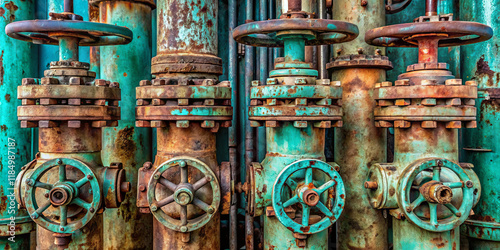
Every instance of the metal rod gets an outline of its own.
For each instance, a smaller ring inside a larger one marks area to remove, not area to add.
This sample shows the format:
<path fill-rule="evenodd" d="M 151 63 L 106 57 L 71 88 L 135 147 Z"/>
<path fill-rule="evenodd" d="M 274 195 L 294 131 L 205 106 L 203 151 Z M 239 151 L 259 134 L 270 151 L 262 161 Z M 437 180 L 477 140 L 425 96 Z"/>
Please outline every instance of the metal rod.
<path fill-rule="evenodd" d="M 426 0 L 425 13 L 426 16 L 430 16 L 437 15 L 437 11 L 438 1 L 436 0 Z"/>
<path fill-rule="evenodd" d="M 326 45 L 320 45 L 322 46 L 317 46 L 318 48 L 318 63 L 317 67 L 320 80 L 321 79 L 327 79 L 328 77 L 328 73 L 326 69 L 326 64 L 328 60 L 328 46 Z M 325 19 L 326 17 L 326 1 L 320 1 L 322 0 L 318 1 L 318 18 L 321 19 Z"/>
<path fill-rule="evenodd" d="M 73 0 L 64 0 L 64 12 L 66 12 L 73 13 L 74 11 L 73 4 Z"/>
<path fill-rule="evenodd" d="M 59 60 L 62 61 L 78 61 L 79 59 L 79 38 L 73 37 L 63 37 L 59 38 Z"/>
<path fill-rule="evenodd" d="M 302 1 L 300 0 L 288 0 L 288 9 L 289 13 L 291 11 L 301 11 L 302 9 Z"/>

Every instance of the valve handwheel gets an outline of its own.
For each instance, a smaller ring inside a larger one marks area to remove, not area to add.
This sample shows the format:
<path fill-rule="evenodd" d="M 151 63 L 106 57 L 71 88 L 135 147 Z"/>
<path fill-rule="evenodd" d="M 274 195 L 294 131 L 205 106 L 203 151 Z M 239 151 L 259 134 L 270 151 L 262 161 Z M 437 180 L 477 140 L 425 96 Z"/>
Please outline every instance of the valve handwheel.
<path fill-rule="evenodd" d="M 25 206 L 32 219 L 39 225 L 46 229 L 56 233 L 72 233 L 86 225 L 93 217 L 100 207 L 101 201 L 101 188 L 95 174 L 89 166 L 82 162 L 74 159 L 64 158 L 60 158 L 47 161 L 29 173 L 25 180 L 26 187 L 25 196 Z M 59 174 L 56 183 L 45 183 L 40 180 L 53 168 L 58 168 Z M 84 176 L 75 182 L 67 178 L 67 168 L 71 166 L 80 172 Z M 75 205 L 83 209 L 84 214 L 76 216 L 69 215 L 69 206 Z M 85 200 L 89 198 L 80 197 L 83 191 L 82 187 L 89 183 L 88 191 L 93 199 L 89 202 Z M 45 197 L 41 196 L 36 197 L 37 189 L 43 189 L 47 190 Z M 46 210 L 50 207 L 56 208 L 52 212 Z M 59 209 L 59 214 L 53 213 Z M 39 203 L 40 199 L 45 202 Z M 71 221 L 67 220 L 71 216 Z"/>
<path fill-rule="evenodd" d="M 434 232 L 442 232 L 451 230 L 461 225 L 468 217 L 474 203 L 473 188 L 473 183 L 463 169 L 455 163 L 445 159 L 435 158 L 428 158 L 416 162 L 407 167 L 403 173 L 399 186 L 398 202 L 407 219 L 416 225 L 426 230 Z M 411 195 L 411 191 L 416 189 L 414 182 L 419 174 L 426 170 L 432 169 L 432 180 L 418 185 L 418 194 L 416 198 Z M 443 167 L 450 170 L 457 176 L 460 181 L 450 182 L 443 182 L 441 172 Z M 456 208 L 451 202 L 454 194 L 453 189 L 462 189 L 462 198 L 460 207 Z M 426 202 L 429 209 L 429 218 L 423 217 L 418 215 L 414 212 L 417 207 L 424 206 Z M 443 206 L 450 210 L 452 215 L 446 218 L 439 219 L 438 206 Z"/>
<path fill-rule="evenodd" d="M 148 186 L 148 194 L 147 196 L 150 209 L 156 219 L 169 229 L 182 232 L 190 232 L 198 229 L 204 226 L 217 213 L 221 198 L 220 190 L 218 181 L 212 170 L 203 162 L 194 158 L 188 157 L 178 157 L 167 161 L 158 167 L 154 172 Z M 203 187 L 210 182 L 212 193 L 212 203 L 208 204 L 196 195 L 196 191 Z M 180 167 L 180 184 L 175 184 L 162 175 L 169 169 L 175 167 Z M 180 219 L 171 218 L 162 208 L 173 202 L 177 203 L 180 207 Z M 193 167 L 200 171 L 205 176 L 191 184 L 188 180 L 188 167 Z M 188 219 L 188 205 L 191 204 L 201 209 L 206 213 L 192 219 Z M 174 193 L 158 201 L 156 193 L 157 185 L 163 186 Z"/>
<path fill-rule="evenodd" d="M 323 161 L 312 159 L 303 159 L 295 162 L 287 166 L 282 170 L 274 184 L 272 195 L 272 205 L 275 212 L 276 216 L 281 223 L 295 233 L 308 234 L 314 234 L 323 231 L 333 224 L 342 213 L 345 201 L 345 191 L 343 182 L 339 174 L 334 167 Z M 298 203 L 302 206 L 301 222 L 299 223 L 289 217 L 284 209 Z M 328 176 L 327 181 L 319 185 L 320 180 L 313 180 L 313 169 L 319 170 Z M 310 224 L 311 212 L 313 208 L 318 210 L 325 216 L 315 223 Z M 285 186 L 289 186 L 295 192 L 290 198 L 284 198 Z M 326 195 L 327 199 L 322 201 L 323 194 L 331 189 L 334 189 L 334 196 Z M 303 183 L 296 178 L 297 171 L 304 171 Z M 331 203 L 331 208 L 326 206 Z"/>
<path fill-rule="evenodd" d="M 266 47 L 283 47 L 283 41 L 277 36 L 272 34 L 280 31 L 287 32 L 297 32 L 304 33 L 309 39 L 306 40 L 305 45 L 325 45 L 345 42 L 353 40 L 358 36 L 359 31 L 356 25 L 347 22 L 325 19 L 288 18 L 286 19 L 277 19 L 253 22 L 241 25 L 235 28 L 233 32 L 233 38 L 239 43 L 255 46 Z"/>

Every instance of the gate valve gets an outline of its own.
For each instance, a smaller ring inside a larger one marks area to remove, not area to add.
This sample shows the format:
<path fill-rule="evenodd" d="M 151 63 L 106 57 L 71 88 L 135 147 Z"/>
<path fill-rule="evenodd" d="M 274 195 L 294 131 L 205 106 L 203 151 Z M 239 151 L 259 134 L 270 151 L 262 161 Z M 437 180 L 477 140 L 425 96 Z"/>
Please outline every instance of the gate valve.
<path fill-rule="evenodd" d="M 272 205 L 276 216 L 283 225 L 295 233 L 304 234 L 314 234 L 323 231 L 332 225 L 339 217 L 343 210 L 345 199 L 345 191 L 343 182 L 339 174 L 334 167 L 322 161 L 313 159 L 303 159 L 295 162 L 285 167 L 278 176 L 274 184 L 272 194 Z M 288 216 L 285 209 L 298 203 L 302 208 L 300 222 L 297 222 Z M 310 214 L 317 210 L 325 216 L 321 219 L 313 218 L 317 215 Z M 293 193 L 290 198 L 287 194 L 288 189 Z M 329 194 L 331 189 L 334 194 Z M 325 175 L 320 175 L 321 171 Z M 320 170 L 315 172 L 312 170 Z"/>
<path fill-rule="evenodd" d="M 32 219 L 40 226 L 55 233 L 66 234 L 70 234 L 83 227 L 93 218 L 100 207 L 102 198 L 100 184 L 96 174 L 88 165 L 78 160 L 66 158 L 60 158 L 47 161 L 31 171 L 27 171 L 24 178 L 25 190 L 23 197 L 25 206 Z M 57 171 L 58 175 L 52 173 Z"/>
<path fill-rule="evenodd" d="M 221 193 L 218 181 L 215 174 L 206 164 L 199 160 L 191 157 L 176 157 L 165 162 L 154 171 L 148 185 L 147 192 L 147 198 L 150 210 L 156 219 L 169 229 L 185 233 L 196 230 L 204 226 L 216 213 L 219 207 L 221 199 Z M 180 183 L 174 184 L 167 176 L 167 171 L 176 167 L 180 168 Z M 209 183 L 211 187 L 211 203 L 206 202 L 207 198 L 201 196 L 202 192 L 196 192 Z M 205 176 L 196 181 L 188 180 L 188 173 L 194 170 L 197 170 Z M 179 211 L 179 219 L 173 217 L 166 212 L 167 208 L 170 204 L 175 202 L 175 209 Z M 202 215 L 188 214 L 188 207 L 190 212 L 196 210 L 192 210 L 193 206 L 205 211 Z M 169 191 L 172 193 L 165 197 L 161 194 Z M 188 167 L 195 168 L 188 171 Z"/>
<path fill-rule="evenodd" d="M 407 219 L 416 225 L 426 230 L 434 232 L 442 232 L 451 230 L 459 226 L 468 218 L 469 214 L 472 209 L 475 198 L 473 192 L 473 183 L 464 170 L 457 164 L 445 159 L 433 158 L 428 158 L 416 162 L 407 167 L 402 174 L 399 184 L 399 189 L 398 202 Z M 458 177 L 459 181 L 455 181 L 445 180 L 442 174 L 443 168 L 449 170 L 454 176 Z M 432 169 L 432 180 L 424 180 L 416 186 L 416 180 L 421 179 L 424 175 L 429 174 Z M 428 213 L 420 214 L 415 210 L 420 207 L 426 212 L 428 208 Z M 451 202 L 455 195 L 459 202 Z M 461 203 L 458 208 L 452 203 Z M 451 211 L 451 215 L 446 213 L 446 210 Z"/>

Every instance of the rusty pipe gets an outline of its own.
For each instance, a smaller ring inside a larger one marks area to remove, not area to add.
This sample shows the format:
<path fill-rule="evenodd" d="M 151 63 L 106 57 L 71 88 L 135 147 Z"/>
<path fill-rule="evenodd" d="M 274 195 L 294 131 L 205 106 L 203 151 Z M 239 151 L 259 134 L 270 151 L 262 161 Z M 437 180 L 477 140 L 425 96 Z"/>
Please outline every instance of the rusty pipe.
<path fill-rule="evenodd" d="M 438 0 L 426 0 L 425 5 L 425 15 L 428 16 L 433 16 L 437 15 L 438 4 Z"/>

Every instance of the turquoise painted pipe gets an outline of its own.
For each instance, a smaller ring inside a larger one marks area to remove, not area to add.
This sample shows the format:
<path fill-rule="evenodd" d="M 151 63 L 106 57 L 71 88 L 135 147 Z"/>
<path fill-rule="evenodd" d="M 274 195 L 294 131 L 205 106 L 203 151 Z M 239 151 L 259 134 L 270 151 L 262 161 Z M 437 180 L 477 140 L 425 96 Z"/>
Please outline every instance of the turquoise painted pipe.
<path fill-rule="evenodd" d="M 0 124 L 0 144 L 2 149 L 0 159 L 0 196 L 1 200 L 0 213 L 0 249 L 30 249 L 30 231 L 34 229 L 34 224 L 24 209 L 19 209 L 14 196 L 14 181 L 22 166 L 31 159 L 31 130 L 20 129 L 20 123 L 16 118 L 17 106 L 21 103 L 17 99 L 17 87 L 23 78 L 35 75 L 37 68 L 36 47 L 32 44 L 9 38 L 4 31 L 7 24 L 17 21 L 35 19 L 35 1 L 23 1 L 16 0 L 0 2 L 0 83 L 0 107 L 2 114 Z"/>
<path fill-rule="evenodd" d="M 135 126 L 135 102 L 136 88 L 141 80 L 151 79 L 151 12 L 154 7 L 154 1 L 94 1 L 93 4 L 98 5 L 100 13 L 100 22 L 121 26 L 125 26 L 132 30 L 134 37 L 133 41 L 126 45 L 100 47 L 100 69 L 101 77 L 120 83 L 121 95 L 121 118 L 118 127 L 103 129 L 103 145 L 102 158 L 105 165 L 115 162 L 122 162 L 126 172 L 126 178 L 131 184 L 131 190 L 126 196 L 120 207 L 115 210 L 105 210 L 104 215 L 104 249 L 134 248 L 148 249 L 152 248 L 152 241 L 153 231 L 151 214 L 140 214 L 136 205 L 137 187 L 137 172 L 144 162 L 151 161 L 151 128 L 140 128 Z"/>
<path fill-rule="evenodd" d="M 498 44 L 500 45 L 499 31 L 500 27 L 498 1 L 487 0 L 481 1 L 466 0 L 460 2 L 460 18 L 465 21 L 473 21 L 487 24 L 493 28 L 494 35 L 492 39 L 484 43 L 473 45 L 461 46 L 461 52 L 463 73 L 461 78 L 477 81 L 479 90 L 476 102 L 478 127 L 474 129 L 464 131 L 464 141 L 463 156 L 467 161 L 472 163 L 482 185 L 482 193 L 478 204 L 474 210 L 474 214 L 469 219 L 461 228 L 462 234 L 468 238 L 469 249 L 500 249 L 500 187 L 497 182 L 500 178 L 500 134 L 500 98 L 498 94 L 500 90 L 499 78 L 500 64 Z"/>

